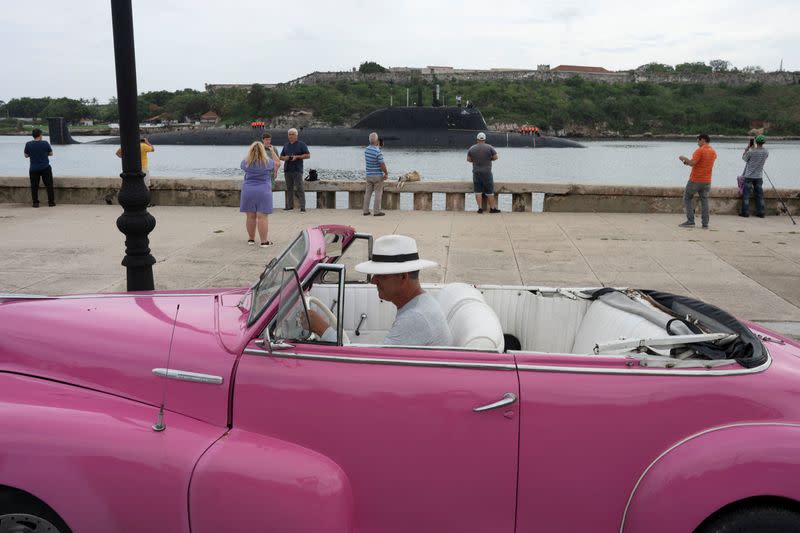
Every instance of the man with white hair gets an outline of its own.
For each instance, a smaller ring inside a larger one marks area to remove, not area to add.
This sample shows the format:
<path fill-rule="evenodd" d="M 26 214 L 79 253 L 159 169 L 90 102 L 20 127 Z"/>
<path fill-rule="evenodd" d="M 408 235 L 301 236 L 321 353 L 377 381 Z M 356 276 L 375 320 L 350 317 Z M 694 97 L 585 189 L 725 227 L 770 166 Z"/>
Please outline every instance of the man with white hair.
<path fill-rule="evenodd" d="M 496 196 L 494 193 L 494 188 L 492 170 L 492 162 L 498 159 L 497 151 L 490 145 L 486 143 L 486 137 L 485 133 L 481 132 L 477 134 L 477 142 L 468 150 L 467 161 L 473 164 L 473 189 L 478 207 L 477 212 L 483 214 L 482 201 L 482 195 L 486 194 L 490 213 L 498 213 Z"/>
<path fill-rule="evenodd" d="M 384 216 L 385 214 L 381 209 L 381 203 L 384 183 L 388 178 L 388 171 L 380 147 L 380 138 L 376 132 L 369 133 L 369 144 L 365 150 L 366 176 L 366 184 L 363 205 L 363 215 L 366 216 L 370 215 L 369 207 L 370 199 L 373 193 L 375 194 L 374 200 L 373 211 L 374 216 Z"/>
<path fill-rule="evenodd" d="M 379 299 L 392 302 L 398 309 L 395 319 L 383 342 L 387 345 L 430 346 L 452 346 L 453 340 L 445 315 L 435 298 L 422 289 L 419 279 L 419 270 L 436 266 L 435 262 L 419 258 L 416 242 L 413 238 L 401 235 L 386 235 L 375 240 L 371 260 L 358 264 L 355 268 L 359 272 L 373 275 L 371 282 L 377 286 Z M 311 331 L 317 334 L 323 341 L 336 342 L 336 333 L 320 315 L 311 309 L 308 313 Z"/>
<path fill-rule="evenodd" d="M 285 161 L 284 172 L 286 184 L 286 201 L 285 210 L 292 210 L 294 207 L 294 194 L 296 190 L 299 197 L 300 211 L 305 213 L 305 195 L 303 183 L 303 160 L 310 158 L 310 153 L 307 146 L 304 142 L 298 140 L 298 132 L 296 128 L 292 128 L 287 131 L 288 141 L 284 146 L 280 155 L 280 160 Z"/>

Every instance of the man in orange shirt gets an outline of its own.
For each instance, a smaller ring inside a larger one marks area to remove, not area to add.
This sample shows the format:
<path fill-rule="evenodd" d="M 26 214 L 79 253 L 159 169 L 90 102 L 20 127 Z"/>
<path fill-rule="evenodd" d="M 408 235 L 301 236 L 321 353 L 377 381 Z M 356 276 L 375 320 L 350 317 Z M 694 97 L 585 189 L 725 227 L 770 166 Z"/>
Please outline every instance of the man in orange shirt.
<path fill-rule="evenodd" d="M 684 192 L 684 203 L 687 220 L 678 226 L 683 227 L 695 227 L 693 199 L 695 194 L 699 194 L 701 205 L 701 219 L 703 229 L 708 229 L 709 217 L 708 197 L 711 183 L 713 166 L 717 156 L 710 144 L 710 137 L 704 133 L 697 136 L 698 149 L 693 154 L 691 159 L 684 156 L 679 156 L 679 160 L 684 164 L 692 167 L 691 173 Z"/>

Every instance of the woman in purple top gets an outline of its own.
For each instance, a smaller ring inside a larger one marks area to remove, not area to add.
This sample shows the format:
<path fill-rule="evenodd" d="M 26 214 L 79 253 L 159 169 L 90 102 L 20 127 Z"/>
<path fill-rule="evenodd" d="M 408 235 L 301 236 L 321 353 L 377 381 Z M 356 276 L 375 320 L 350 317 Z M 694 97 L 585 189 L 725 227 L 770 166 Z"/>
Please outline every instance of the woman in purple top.
<path fill-rule="evenodd" d="M 271 177 L 274 169 L 281 164 L 278 160 L 269 158 L 262 142 L 255 142 L 250 145 L 245 158 L 239 166 L 245 173 L 241 190 L 240 211 L 246 213 L 246 229 L 249 237 L 248 244 L 255 245 L 255 231 L 257 226 L 262 248 L 270 246 L 274 243 L 268 240 L 268 214 L 273 211 Z"/>

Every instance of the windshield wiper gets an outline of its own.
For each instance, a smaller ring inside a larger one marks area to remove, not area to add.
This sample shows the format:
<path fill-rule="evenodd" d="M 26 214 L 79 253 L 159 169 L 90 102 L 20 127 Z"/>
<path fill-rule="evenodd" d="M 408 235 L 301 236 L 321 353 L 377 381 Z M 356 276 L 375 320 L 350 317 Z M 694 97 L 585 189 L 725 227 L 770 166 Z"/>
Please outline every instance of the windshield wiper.
<path fill-rule="evenodd" d="M 633 350 L 638 351 L 656 347 L 669 348 L 698 343 L 711 342 L 714 344 L 727 344 L 738 338 L 739 334 L 719 333 L 713 333 L 709 334 L 701 334 L 679 335 L 666 337 L 644 338 L 635 338 L 610 341 L 596 344 L 593 350 L 594 354 L 604 353 L 610 351 L 629 351 Z"/>

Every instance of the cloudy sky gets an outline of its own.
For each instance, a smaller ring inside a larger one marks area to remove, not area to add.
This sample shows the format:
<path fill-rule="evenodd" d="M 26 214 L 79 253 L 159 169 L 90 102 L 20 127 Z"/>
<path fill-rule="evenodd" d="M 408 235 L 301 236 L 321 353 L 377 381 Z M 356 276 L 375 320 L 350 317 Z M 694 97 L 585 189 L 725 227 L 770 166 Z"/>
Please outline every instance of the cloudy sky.
<path fill-rule="evenodd" d="M 800 36 L 796 24 L 800 10 L 798 0 L 773 0 L 766 2 L 731 0 L 640 2 L 609 0 L 564 0 L 559 2 L 509 1 L 425 1 L 385 2 L 356 0 L 284 2 L 240 0 L 133 0 L 138 91 L 203 88 L 205 83 L 271 83 L 287 81 L 313 71 L 349 70 L 367 59 L 388 66 L 448 65 L 457 68 L 535 68 L 539 63 L 603 66 L 611 70 L 625 70 L 653 61 L 670 64 L 724 58 L 739 67 L 758 65 L 769 71 L 778 69 L 782 59 L 785 70 L 800 70 Z M 23 96 L 61 96 L 106 99 L 116 94 L 110 0 L 0 0 L 0 101 Z"/>

